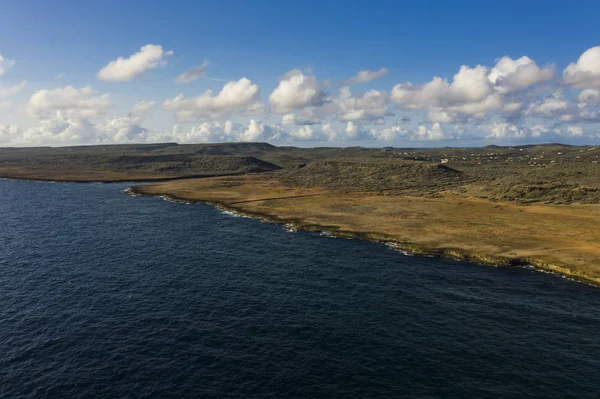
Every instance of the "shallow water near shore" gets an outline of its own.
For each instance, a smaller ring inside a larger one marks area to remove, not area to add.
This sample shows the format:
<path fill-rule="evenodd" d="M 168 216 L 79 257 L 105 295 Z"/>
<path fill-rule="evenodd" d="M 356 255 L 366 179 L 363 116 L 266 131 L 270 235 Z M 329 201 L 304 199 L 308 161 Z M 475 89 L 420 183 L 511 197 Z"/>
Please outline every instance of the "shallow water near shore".
<path fill-rule="evenodd" d="M 558 397 L 597 398 L 600 386 L 596 371 L 600 370 L 600 290 L 548 274 L 520 268 L 495 268 L 448 260 L 405 256 L 385 245 L 357 240 L 336 239 L 309 232 L 288 232 L 283 226 L 232 216 L 210 206 L 174 203 L 151 197 L 133 197 L 122 194 L 127 184 L 55 184 L 0 180 L 0 397 L 203 397 L 236 398 L 259 397 L 371 398 L 376 397 Z"/>

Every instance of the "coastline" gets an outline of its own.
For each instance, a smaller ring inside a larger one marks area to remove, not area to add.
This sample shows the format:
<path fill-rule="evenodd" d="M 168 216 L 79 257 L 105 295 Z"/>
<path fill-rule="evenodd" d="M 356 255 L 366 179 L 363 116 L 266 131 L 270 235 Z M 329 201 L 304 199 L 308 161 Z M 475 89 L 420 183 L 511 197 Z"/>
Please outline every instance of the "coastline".
<path fill-rule="evenodd" d="M 185 191 L 186 195 L 177 195 L 176 190 L 168 189 L 148 192 L 148 187 L 158 187 L 169 183 L 189 188 L 199 181 L 205 182 L 218 183 L 259 179 L 263 176 L 235 173 L 227 175 L 208 175 L 200 177 L 195 176 L 178 178 L 104 180 L 68 180 L 53 178 L 40 179 L 23 177 L 0 177 L 3 180 L 15 180 L 54 183 L 149 183 L 130 187 L 125 191 L 128 195 L 141 196 L 158 196 L 172 202 L 183 203 L 194 203 L 210 205 L 227 212 L 256 219 L 266 223 L 273 223 L 283 225 L 291 231 L 302 230 L 324 234 L 339 238 L 367 240 L 385 244 L 396 250 L 412 256 L 441 257 L 460 261 L 502 267 L 514 267 L 533 268 L 538 271 L 550 273 L 585 284 L 600 287 L 600 272 L 593 276 L 577 267 L 569 267 L 568 263 L 555 262 L 535 256 L 505 256 L 489 252 L 464 248 L 454 245 L 430 245 L 372 229 L 358 230 L 345 229 L 313 218 L 301 217 L 291 217 L 271 212 L 244 209 L 245 204 L 264 200 L 253 198 L 241 201 L 233 201 L 203 198 L 193 198 L 194 191 Z M 309 197 L 315 194 L 293 196 L 288 198 Z M 269 200 L 285 199 L 289 197 L 269 198 Z M 424 198 L 415 198 L 415 201 L 428 201 Z M 205 186 L 202 196 L 208 193 Z M 600 266 L 599 261 L 593 264 Z"/>
<path fill-rule="evenodd" d="M 288 218 L 261 212 L 251 212 L 221 201 L 192 199 L 179 196 L 172 193 L 148 193 L 143 191 L 142 186 L 131 186 L 124 191 L 126 195 L 137 196 L 160 197 L 170 202 L 186 204 L 202 204 L 212 206 L 218 209 L 237 215 L 252 218 L 265 223 L 282 225 L 291 231 L 303 230 L 323 234 L 336 238 L 355 239 L 366 240 L 383 244 L 408 256 L 437 257 L 478 264 L 497 267 L 510 267 L 531 268 L 539 272 L 550 273 L 580 283 L 600 288 L 600 277 L 587 276 L 577 270 L 532 257 L 514 258 L 470 251 L 455 247 L 429 247 L 405 240 L 399 240 L 395 237 L 380 233 L 338 230 L 333 229 L 329 226 L 321 225 L 317 223 L 309 223 L 300 219 Z"/>
<path fill-rule="evenodd" d="M 49 173 L 47 170 L 19 169 L 0 167 L 0 180 L 7 180 L 60 183 L 141 183 L 164 182 L 178 180 L 234 176 L 242 175 L 246 172 L 222 173 L 218 174 L 214 173 L 186 175 L 177 175 L 173 176 L 149 174 L 133 174 L 129 173 L 91 170 L 82 170 L 68 171 L 56 170 Z M 49 175 L 53 177 L 45 177 Z"/>

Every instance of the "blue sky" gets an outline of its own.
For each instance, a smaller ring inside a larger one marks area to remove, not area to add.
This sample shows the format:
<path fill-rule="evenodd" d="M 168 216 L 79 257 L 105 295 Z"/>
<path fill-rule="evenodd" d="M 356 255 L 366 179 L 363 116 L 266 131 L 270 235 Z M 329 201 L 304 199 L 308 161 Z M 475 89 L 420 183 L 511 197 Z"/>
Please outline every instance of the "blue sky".
<path fill-rule="evenodd" d="M 547 141 L 594 144 L 600 141 L 600 47 L 599 2 L 509 1 L 498 3 L 475 1 L 364 2 L 350 1 L 217 1 L 143 1 L 4 1 L 0 14 L 0 145 L 62 145 L 99 143 L 167 141 L 194 142 L 252 140 L 301 145 L 420 146 L 506 144 Z M 133 72 L 116 71 L 105 80 L 98 73 L 117 58 L 128 59 L 138 52 L 151 58 L 146 65 L 123 64 L 122 68 L 134 68 Z M 177 83 L 175 78 L 207 61 L 203 75 L 187 83 Z M 373 78 L 363 82 L 348 82 L 361 71 Z M 424 88 L 437 77 L 446 82 L 432 85 L 428 93 Z M 502 57 L 506 57 L 503 68 L 497 68 Z M 225 90 L 228 81 L 238 84 Z"/>

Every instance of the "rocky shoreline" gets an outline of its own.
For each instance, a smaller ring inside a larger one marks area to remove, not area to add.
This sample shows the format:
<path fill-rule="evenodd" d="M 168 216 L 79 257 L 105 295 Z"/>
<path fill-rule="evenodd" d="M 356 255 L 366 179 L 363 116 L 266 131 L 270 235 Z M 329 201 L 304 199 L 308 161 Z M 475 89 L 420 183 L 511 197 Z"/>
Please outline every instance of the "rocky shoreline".
<path fill-rule="evenodd" d="M 124 191 L 127 195 L 140 196 L 160 197 L 170 202 L 190 204 L 202 204 L 209 205 L 236 215 L 243 216 L 259 220 L 265 223 L 284 225 L 289 231 L 296 231 L 301 230 L 319 233 L 325 233 L 331 237 L 340 238 L 366 240 L 384 244 L 406 255 L 414 256 L 437 257 L 497 267 L 511 267 L 532 268 L 537 271 L 554 274 L 578 282 L 593 286 L 600 287 L 600 278 L 589 277 L 563 266 L 550 263 L 530 257 L 524 258 L 512 258 L 469 251 L 458 248 L 432 248 L 405 241 L 401 241 L 387 235 L 374 232 L 360 232 L 337 230 L 333 230 L 317 224 L 312 224 L 296 219 L 283 218 L 258 212 L 243 211 L 219 201 L 195 200 L 179 197 L 171 193 L 146 193 L 137 186 L 132 186 Z"/>

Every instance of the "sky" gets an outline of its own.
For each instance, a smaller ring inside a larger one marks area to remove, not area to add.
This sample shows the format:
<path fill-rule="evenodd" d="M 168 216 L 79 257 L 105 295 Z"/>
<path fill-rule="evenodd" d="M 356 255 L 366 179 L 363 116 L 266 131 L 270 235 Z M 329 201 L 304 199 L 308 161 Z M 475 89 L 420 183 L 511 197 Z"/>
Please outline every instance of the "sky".
<path fill-rule="evenodd" d="M 283 145 L 318 146 L 414 147 L 512 145 L 552 142 L 600 145 L 600 2 L 584 0 L 574 2 L 529 0 L 494 2 L 470 1 L 243 1 L 56 1 L 2 0 L 0 7 L 0 146 L 43 146 L 167 142 L 187 143 L 260 141 Z"/>

